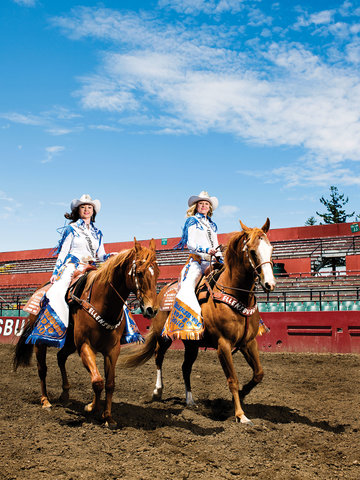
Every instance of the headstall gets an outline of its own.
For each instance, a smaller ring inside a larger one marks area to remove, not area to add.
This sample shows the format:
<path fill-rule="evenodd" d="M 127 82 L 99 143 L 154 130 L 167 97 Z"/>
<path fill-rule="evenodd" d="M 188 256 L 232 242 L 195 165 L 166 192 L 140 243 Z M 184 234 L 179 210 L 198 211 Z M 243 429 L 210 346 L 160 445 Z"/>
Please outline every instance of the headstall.
<path fill-rule="evenodd" d="M 140 287 L 138 278 L 137 273 L 137 267 L 136 256 L 133 260 L 132 265 L 129 271 L 128 275 L 132 277 L 135 286 L 136 292 L 134 292 L 137 299 L 141 304 L 143 301 L 142 293 Z M 153 276 L 154 274 L 154 268 L 152 264 L 149 265 L 148 269 Z M 142 263 L 146 263 L 146 260 L 142 260 Z"/>
<path fill-rule="evenodd" d="M 248 258 L 250 264 L 254 271 L 255 279 L 256 277 L 255 288 L 255 290 L 259 282 L 260 276 L 260 272 L 259 274 L 258 270 L 262 265 L 269 264 L 273 267 L 273 262 L 271 261 L 272 260 L 263 262 L 256 266 L 249 252 L 247 241 L 245 239 L 244 243 L 243 250 L 246 254 Z M 226 293 L 223 289 L 227 289 L 249 293 L 255 294 L 253 290 L 242 289 L 237 287 L 233 287 L 227 286 L 221 284 L 217 281 L 215 281 L 215 284 L 219 289 L 222 293 L 226 294 Z"/>

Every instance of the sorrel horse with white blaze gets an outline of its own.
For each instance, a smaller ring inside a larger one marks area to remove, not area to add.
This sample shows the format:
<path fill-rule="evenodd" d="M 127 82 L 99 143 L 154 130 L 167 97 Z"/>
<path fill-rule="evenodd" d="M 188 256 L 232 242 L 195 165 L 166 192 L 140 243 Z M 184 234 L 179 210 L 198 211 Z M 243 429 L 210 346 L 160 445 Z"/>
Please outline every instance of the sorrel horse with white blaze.
<path fill-rule="evenodd" d="M 144 247 L 134 239 L 134 247 L 123 251 L 111 257 L 97 270 L 89 273 L 80 299 L 90 304 L 96 314 L 92 316 L 77 303 L 69 308 L 71 319 L 64 347 L 57 354 L 58 363 L 62 377 L 62 393 L 59 400 L 66 403 L 69 399 L 69 391 L 70 387 L 65 366 L 68 356 L 77 350 L 85 367 L 90 374 L 94 394 L 93 401 L 84 408 L 88 412 L 100 413 L 100 397 L 105 385 L 105 404 L 102 416 L 103 421 L 111 427 L 116 426 L 116 422 L 112 419 L 111 413 L 112 399 L 115 383 L 115 367 L 120 351 L 120 341 L 124 330 L 125 320 L 122 321 L 123 306 L 130 292 L 134 292 L 140 303 L 140 307 L 143 315 L 148 318 L 152 318 L 157 313 L 158 305 L 156 286 L 159 270 L 156 260 L 155 241 L 150 240 L 150 248 Z M 30 315 L 30 320 L 20 338 L 15 350 L 14 359 L 14 368 L 29 365 L 34 345 L 24 343 L 33 328 L 37 319 L 35 315 Z M 41 384 L 41 403 L 44 408 L 51 407 L 46 388 L 46 375 L 47 371 L 46 360 L 47 345 L 37 344 L 35 348 L 39 375 Z M 104 360 L 105 382 L 100 374 L 96 362 L 96 352 L 102 353 Z M 99 323 L 93 316 L 99 315 L 103 322 Z"/>
<path fill-rule="evenodd" d="M 212 288 L 208 289 L 203 278 L 200 282 L 198 290 L 207 292 L 201 307 L 205 330 L 202 340 L 183 340 L 185 351 L 182 368 L 187 405 L 194 405 L 191 389 L 190 377 L 193 364 L 197 357 L 199 347 L 213 348 L 217 350 L 218 357 L 226 377 L 228 385 L 233 397 L 236 421 L 246 424 L 252 424 L 243 411 L 241 401 L 263 379 L 263 371 L 260 361 L 256 337 L 258 332 L 260 317 L 256 306 L 255 289 L 258 281 L 266 292 L 272 291 L 276 283 L 273 273 L 272 248 L 266 234 L 269 230 L 270 222 L 268 218 L 262 228 L 249 228 L 239 221 L 243 230 L 233 234 L 227 246 L 224 259 L 225 267 Z M 144 344 L 133 353 L 125 357 L 122 363 L 128 367 L 135 367 L 148 361 L 154 353 L 157 369 L 157 378 L 153 396 L 155 400 L 161 399 L 163 390 L 162 365 L 165 354 L 172 341 L 161 334 L 169 312 L 160 310 L 153 321 L 151 330 Z M 232 354 L 235 350 L 240 350 L 253 371 L 253 378 L 239 391 L 239 383 L 233 362 Z M 237 304 L 247 308 L 247 310 L 235 308 L 218 300 L 223 294 L 233 297 Z M 166 285 L 159 294 L 160 305 L 167 289 Z M 243 312 L 251 313 L 248 317 Z"/>

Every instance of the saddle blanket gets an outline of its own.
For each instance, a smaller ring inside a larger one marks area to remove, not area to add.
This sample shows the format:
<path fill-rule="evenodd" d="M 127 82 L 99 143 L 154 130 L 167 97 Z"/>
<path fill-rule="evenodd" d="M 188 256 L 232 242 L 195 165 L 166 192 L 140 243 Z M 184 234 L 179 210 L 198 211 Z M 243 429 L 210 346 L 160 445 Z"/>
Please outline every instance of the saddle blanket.
<path fill-rule="evenodd" d="M 175 300 L 175 298 L 179 288 L 179 284 L 177 281 L 176 283 L 169 285 L 162 299 L 160 306 L 160 311 L 169 311 L 171 310 Z"/>
<path fill-rule="evenodd" d="M 45 293 L 48 291 L 52 284 L 48 283 L 39 289 L 35 291 L 26 304 L 23 308 L 23 311 L 34 315 L 38 315 L 40 311 L 40 303 Z"/>

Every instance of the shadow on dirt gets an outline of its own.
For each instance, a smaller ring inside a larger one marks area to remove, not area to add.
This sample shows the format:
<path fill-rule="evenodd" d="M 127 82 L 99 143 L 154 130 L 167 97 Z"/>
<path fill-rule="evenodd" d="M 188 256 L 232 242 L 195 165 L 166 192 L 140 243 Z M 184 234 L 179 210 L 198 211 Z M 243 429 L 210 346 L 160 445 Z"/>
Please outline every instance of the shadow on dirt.
<path fill-rule="evenodd" d="M 149 431 L 165 427 L 178 428 L 190 431 L 196 435 L 203 436 L 207 436 L 220 433 L 224 431 L 224 427 L 202 427 L 198 425 L 190 418 L 186 418 L 182 415 L 184 408 L 183 402 L 179 407 L 166 405 L 165 408 L 147 405 L 143 406 L 127 403 L 113 403 L 112 414 L 114 419 L 118 424 L 117 429 L 122 429 L 127 427 Z M 81 427 L 84 423 L 88 423 L 96 425 L 101 425 L 102 421 L 100 417 L 93 414 L 88 414 L 84 412 L 84 404 L 73 400 L 67 407 L 63 407 L 69 418 L 59 420 L 60 424 L 72 427 Z M 180 402 L 179 399 L 172 399 Z"/>
<path fill-rule="evenodd" d="M 313 421 L 304 415 L 300 414 L 289 407 L 259 404 L 246 404 L 242 406 L 247 416 L 251 419 L 260 419 L 268 421 L 275 424 L 286 424 L 291 423 L 302 424 L 321 429 L 325 431 L 340 434 L 344 432 L 347 425 L 337 425 L 333 426 L 325 421 Z M 199 413 L 216 421 L 224 421 L 234 416 L 234 409 L 232 401 L 221 399 L 210 400 L 205 399 L 199 401 Z"/>

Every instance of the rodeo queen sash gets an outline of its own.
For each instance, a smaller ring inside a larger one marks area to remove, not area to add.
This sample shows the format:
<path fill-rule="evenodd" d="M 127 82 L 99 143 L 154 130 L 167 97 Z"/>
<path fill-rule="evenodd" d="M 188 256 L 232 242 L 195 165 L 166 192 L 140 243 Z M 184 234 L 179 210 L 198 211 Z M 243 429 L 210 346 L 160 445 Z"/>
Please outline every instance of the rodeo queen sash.
<path fill-rule="evenodd" d="M 49 299 L 44 295 L 41 306 L 40 313 L 33 329 L 26 340 L 26 344 L 44 344 L 50 346 L 54 346 L 61 349 L 65 343 L 67 327 L 65 326 L 49 303 Z"/>
<path fill-rule="evenodd" d="M 27 344 L 43 344 L 60 348 L 64 347 L 69 320 L 69 309 L 65 299 L 65 295 L 73 274 L 79 263 L 78 258 L 69 255 L 64 263 L 60 268 L 57 279 L 45 293 L 41 302 L 39 315 L 30 334 L 26 340 Z"/>

